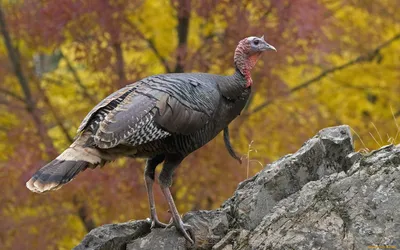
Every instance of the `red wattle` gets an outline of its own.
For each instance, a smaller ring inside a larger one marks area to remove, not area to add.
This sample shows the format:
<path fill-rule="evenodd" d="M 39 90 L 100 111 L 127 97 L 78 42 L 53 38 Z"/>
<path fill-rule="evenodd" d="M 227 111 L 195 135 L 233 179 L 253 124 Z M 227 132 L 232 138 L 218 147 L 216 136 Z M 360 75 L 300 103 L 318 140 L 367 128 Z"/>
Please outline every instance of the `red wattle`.
<path fill-rule="evenodd" d="M 252 77 L 251 79 L 250 73 L 249 71 L 246 75 L 246 78 L 247 82 L 245 87 L 248 88 L 253 84 Z"/>

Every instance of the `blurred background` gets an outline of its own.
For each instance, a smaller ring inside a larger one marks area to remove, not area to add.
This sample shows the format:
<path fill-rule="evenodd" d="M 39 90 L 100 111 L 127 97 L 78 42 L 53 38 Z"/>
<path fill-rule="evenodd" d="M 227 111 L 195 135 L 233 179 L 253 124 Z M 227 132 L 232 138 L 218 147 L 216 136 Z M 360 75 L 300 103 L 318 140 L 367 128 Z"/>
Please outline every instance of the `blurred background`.
<path fill-rule="evenodd" d="M 59 191 L 41 195 L 31 193 L 24 184 L 36 170 L 54 157 L 71 143 L 81 120 L 94 105 L 109 94 L 127 84 L 153 74 L 173 72 L 205 72 L 219 74 L 233 74 L 233 54 L 238 41 L 247 36 L 262 36 L 279 51 L 264 53 L 252 73 L 254 93 L 243 114 L 230 125 L 232 144 L 243 157 L 243 165 L 239 164 L 227 154 L 220 136 L 188 157 L 177 171 L 172 189 L 179 211 L 183 213 L 192 210 L 216 208 L 233 193 L 238 183 L 253 175 L 269 163 L 289 153 L 295 152 L 304 142 L 324 127 L 348 123 L 353 131 L 356 149 L 367 152 L 386 144 L 399 142 L 400 88 L 400 0 L 299 0 L 293 1 L 271 0 L 210 0 L 200 1 L 178 0 L 141 1 L 123 0 L 0 0 L 0 249 L 69 249 L 77 244 L 88 231 L 99 225 L 148 218 L 149 212 L 143 178 L 144 160 L 122 159 L 107 165 L 103 169 L 87 170 Z M 156 201 L 160 219 L 168 222 L 167 204 L 156 186 Z"/>

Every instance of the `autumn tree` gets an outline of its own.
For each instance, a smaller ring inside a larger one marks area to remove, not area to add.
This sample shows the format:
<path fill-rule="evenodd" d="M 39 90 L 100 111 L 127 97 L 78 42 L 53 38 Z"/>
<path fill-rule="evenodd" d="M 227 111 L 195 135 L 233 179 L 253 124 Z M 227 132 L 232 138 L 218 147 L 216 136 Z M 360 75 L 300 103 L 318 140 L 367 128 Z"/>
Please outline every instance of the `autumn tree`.
<path fill-rule="evenodd" d="M 96 225 L 148 217 L 148 208 L 143 179 L 143 160 L 121 159 L 101 169 L 87 170 L 61 190 L 43 195 L 31 194 L 24 186 L 31 174 L 70 144 L 82 119 L 95 104 L 114 90 L 147 76 L 160 73 L 189 72 L 205 72 L 219 74 L 233 73 L 233 53 L 239 39 L 251 35 L 266 35 L 266 40 L 278 49 L 278 53 L 269 53 L 262 56 L 253 73 L 254 93 L 242 115 L 231 124 L 231 135 L 234 145 L 243 156 L 244 164 L 240 165 L 226 153 L 220 136 L 188 157 L 178 170 L 174 180 L 173 191 L 179 211 L 216 208 L 231 195 L 238 183 L 260 170 L 268 163 L 288 153 L 296 151 L 302 143 L 323 127 L 348 123 L 354 130 L 357 148 L 366 150 L 399 140 L 397 119 L 400 114 L 400 106 L 398 102 L 400 71 L 400 21 L 396 12 L 400 7 L 400 1 L 320 1 L 308 0 L 290 1 L 268 0 L 246 1 L 196 1 L 182 0 L 160 1 L 101 0 L 97 1 L 44 0 L 0 1 L 0 171 L 0 187 L 3 192 L 0 198 L 0 249 L 19 249 L 70 248 L 78 243 L 85 233 Z M 156 198 L 161 220 L 168 221 L 170 217 L 160 191 L 156 188 Z"/>

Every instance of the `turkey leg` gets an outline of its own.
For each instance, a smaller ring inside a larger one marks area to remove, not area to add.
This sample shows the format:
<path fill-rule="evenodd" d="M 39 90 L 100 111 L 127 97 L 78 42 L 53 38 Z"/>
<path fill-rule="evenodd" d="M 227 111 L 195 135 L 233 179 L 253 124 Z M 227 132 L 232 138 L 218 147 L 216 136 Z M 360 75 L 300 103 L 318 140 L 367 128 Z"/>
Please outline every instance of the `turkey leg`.
<path fill-rule="evenodd" d="M 151 224 L 151 228 L 165 228 L 167 225 L 159 221 L 156 211 L 155 203 L 154 198 L 153 187 L 155 174 L 155 170 L 158 164 L 162 162 L 166 156 L 162 155 L 158 155 L 158 156 L 148 159 L 146 164 L 145 175 L 145 184 L 147 192 L 149 203 L 150 208 Z"/>
<path fill-rule="evenodd" d="M 159 181 L 163 194 L 166 199 L 172 216 L 173 224 L 176 228 L 185 238 L 188 241 L 194 246 L 194 239 L 189 235 L 193 235 L 190 225 L 184 224 L 181 218 L 177 209 L 169 188 L 172 184 L 172 176 L 174 171 L 180 164 L 184 157 L 177 155 L 167 155 L 164 165 L 159 177 Z"/>
<path fill-rule="evenodd" d="M 178 231 L 179 231 L 193 246 L 194 242 L 192 238 L 189 234 L 194 235 L 191 231 L 190 225 L 186 224 L 184 224 L 175 205 L 173 198 L 168 187 L 162 187 L 162 191 L 168 203 L 169 208 L 172 215 L 173 223 Z M 189 233 L 187 231 L 188 229 Z"/>

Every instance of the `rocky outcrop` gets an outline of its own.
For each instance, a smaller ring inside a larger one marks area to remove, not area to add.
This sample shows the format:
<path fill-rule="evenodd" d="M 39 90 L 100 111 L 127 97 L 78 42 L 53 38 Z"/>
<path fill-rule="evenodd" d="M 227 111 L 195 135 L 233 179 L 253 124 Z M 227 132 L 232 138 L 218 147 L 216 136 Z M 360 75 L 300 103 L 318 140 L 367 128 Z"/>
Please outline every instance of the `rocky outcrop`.
<path fill-rule="evenodd" d="M 231 198 L 226 201 L 220 209 L 212 211 L 198 211 L 187 213 L 182 219 L 193 228 L 196 241 L 195 246 L 189 246 L 182 236 L 176 232 L 174 228 L 150 230 L 148 221 L 135 221 L 118 224 L 105 225 L 91 231 L 75 249 L 202 249 L 224 250 L 235 249 L 335 249 L 400 248 L 400 147 L 391 145 L 365 155 L 355 152 L 349 126 L 340 126 L 324 129 L 304 144 L 298 152 L 286 156 L 267 166 L 255 176 L 241 183 Z"/>

